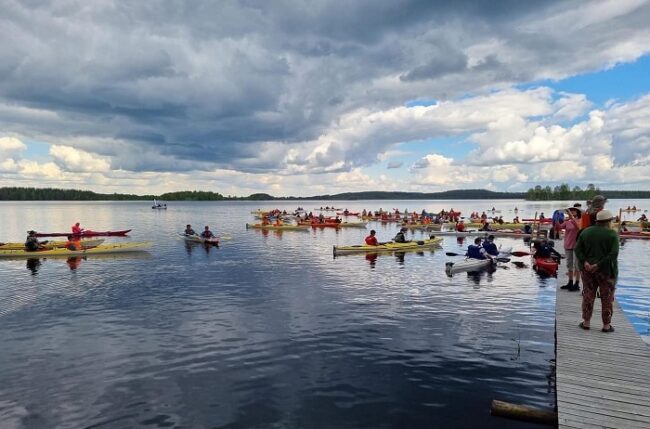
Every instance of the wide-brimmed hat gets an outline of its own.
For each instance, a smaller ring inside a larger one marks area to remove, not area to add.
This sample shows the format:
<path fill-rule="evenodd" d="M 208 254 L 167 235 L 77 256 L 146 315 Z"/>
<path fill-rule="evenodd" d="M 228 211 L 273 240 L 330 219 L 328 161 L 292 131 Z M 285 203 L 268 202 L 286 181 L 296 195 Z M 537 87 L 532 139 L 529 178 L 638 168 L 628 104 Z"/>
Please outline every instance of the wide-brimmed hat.
<path fill-rule="evenodd" d="M 569 207 L 564 210 L 570 211 L 568 210 L 573 210 L 577 211 L 580 216 L 582 215 L 582 211 L 579 207 L 571 206 L 573 207 Z"/>
<path fill-rule="evenodd" d="M 610 221 L 615 218 L 614 217 L 612 213 L 610 211 L 606 210 L 602 210 L 597 213 L 596 217 L 596 221 L 599 222 L 603 222 Z"/>

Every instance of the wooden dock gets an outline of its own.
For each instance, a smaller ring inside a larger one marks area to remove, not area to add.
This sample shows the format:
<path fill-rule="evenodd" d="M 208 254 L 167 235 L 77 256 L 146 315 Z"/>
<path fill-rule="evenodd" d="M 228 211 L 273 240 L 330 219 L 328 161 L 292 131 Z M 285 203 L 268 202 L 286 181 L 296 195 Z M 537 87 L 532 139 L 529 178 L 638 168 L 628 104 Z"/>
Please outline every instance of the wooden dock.
<path fill-rule="evenodd" d="M 558 422 L 558 428 L 650 428 L 650 348 L 635 330 L 616 301 L 612 323 L 615 328 L 613 333 L 602 333 L 600 298 L 596 299 L 590 330 L 580 329 L 582 295 L 578 292 L 569 292 L 558 288 L 556 295 L 556 379 Z"/>

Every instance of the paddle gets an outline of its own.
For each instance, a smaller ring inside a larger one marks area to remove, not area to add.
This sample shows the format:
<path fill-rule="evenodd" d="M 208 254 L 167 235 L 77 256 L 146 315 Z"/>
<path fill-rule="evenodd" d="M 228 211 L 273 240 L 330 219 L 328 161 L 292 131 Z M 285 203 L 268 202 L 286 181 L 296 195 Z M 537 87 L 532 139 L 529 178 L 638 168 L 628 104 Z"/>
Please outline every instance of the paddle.
<path fill-rule="evenodd" d="M 510 258 L 497 257 L 492 259 L 496 260 L 498 262 L 503 262 L 505 263 L 510 262 Z M 448 256 L 465 256 L 465 254 L 460 254 L 452 252 L 446 252 L 445 254 Z"/>

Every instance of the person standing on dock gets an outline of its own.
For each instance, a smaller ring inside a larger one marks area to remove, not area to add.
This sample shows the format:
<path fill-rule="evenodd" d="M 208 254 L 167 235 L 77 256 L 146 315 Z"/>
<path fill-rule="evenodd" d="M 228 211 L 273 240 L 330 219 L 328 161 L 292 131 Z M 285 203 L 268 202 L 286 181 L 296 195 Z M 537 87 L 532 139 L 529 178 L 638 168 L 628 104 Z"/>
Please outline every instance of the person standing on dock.
<path fill-rule="evenodd" d="M 571 291 L 579 291 L 580 272 L 577 264 L 575 260 L 575 254 L 574 250 L 576 245 L 578 233 L 581 228 L 581 222 L 580 220 L 582 213 L 578 207 L 574 206 L 575 207 L 569 207 L 566 211 L 568 218 L 559 225 L 560 229 L 565 229 L 564 244 L 567 272 L 569 279 L 568 283 L 560 288 Z"/>
<path fill-rule="evenodd" d="M 596 216 L 599 211 L 604 210 L 607 199 L 602 195 L 597 195 L 591 200 L 587 201 L 587 205 L 588 207 L 581 218 L 581 229 L 584 229 L 592 225 L 596 225 Z"/>
<path fill-rule="evenodd" d="M 610 211 L 602 209 L 596 213 L 596 224 L 582 231 L 577 241 L 575 249 L 575 255 L 582 273 L 583 287 L 582 312 L 582 321 L 579 326 L 583 329 L 589 329 L 596 293 L 599 288 L 602 308 L 602 332 L 613 332 L 614 328 L 611 325 L 615 287 L 618 274 L 619 237 L 615 231 L 611 229 L 611 222 L 614 217 Z"/>

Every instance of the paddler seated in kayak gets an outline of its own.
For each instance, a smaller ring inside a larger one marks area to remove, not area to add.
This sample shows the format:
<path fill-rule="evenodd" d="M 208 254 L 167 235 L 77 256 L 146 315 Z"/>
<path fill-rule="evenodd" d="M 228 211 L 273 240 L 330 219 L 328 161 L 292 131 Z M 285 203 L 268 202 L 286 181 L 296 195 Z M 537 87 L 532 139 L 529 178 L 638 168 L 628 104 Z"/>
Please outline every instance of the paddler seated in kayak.
<path fill-rule="evenodd" d="M 485 241 L 483 242 L 482 246 L 488 254 L 492 256 L 496 256 L 499 254 L 499 250 L 494 242 L 494 235 L 489 235 Z"/>
<path fill-rule="evenodd" d="M 640 218 L 637 219 L 637 221 L 642 222 L 647 222 L 648 220 L 646 215 L 644 214 L 642 214 Z"/>
<path fill-rule="evenodd" d="M 190 224 L 187 224 L 184 233 L 186 236 L 190 236 L 197 235 L 195 231 L 192 228 Z"/>
<path fill-rule="evenodd" d="M 553 247 L 554 243 L 546 239 L 541 239 L 534 242 L 533 246 L 535 250 L 534 256 L 540 258 L 548 258 L 561 259 L 562 255 L 556 251 Z"/>
<path fill-rule="evenodd" d="M 204 230 L 201 234 L 201 238 L 207 239 L 214 238 L 215 238 L 215 235 L 210 231 L 209 226 L 205 226 Z"/>
<path fill-rule="evenodd" d="M 530 224 L 525 224 L 524 227 L 524 233 L 527 234 L 532 234 L 533 230 L 532 225 Z"/>
<path fill-rule="evenodd" d="M 81 235 L 84 229 L 80 227 L 80 223 L 78 222 L 76 222 L 71 228 L 73 236 L 74 235 Z"/>
<path fill-rule="evenodd" d="M 465 230 L 465 225 L 463 220 L 460 220 L 456 225 L 456 231 L 460 232 L 464 232 Z"/>
<path fill-rule="evenodd" d="M 65 248 L 72 251 L 83 250 L 83 247 L 81 243 L 79 235 L 71 235 L 66 238 L 68 239 L 66 243 L 65 244 Z"/>
<path fill-rule="evenodd" d="M 516 224 L 520 223 L 520 220 L 518 216 L 515 216 L 513 219 L 512 223 Z"/>
<path fill-rule="evenodd" d="M 466 255 L 468 258 L 475 259 L 483 260 L 488 259 L 493 259 L 482 246 L 482 240 L 480 237 L 476 237 L 473 245 L 469 245 Z"/>
<path fill-rule="evenodd" d="M 28 235 L 25 242 L 25 247 L 26 251 L 36 251 L 43 248 L 43 243 L 40 243 L 37 237 L 36 236 L 36 232 L 32 230 L 28 232 Z"/>
<path fill-rule="evenodd" d="M 483 225 L 479 230 L 480 231 L 492 231 L 491 227 L 490 226 L 489 222 L 486 221 Z"/>
<path fill-rule="evenodd" d="M 402 227 L 398 233 L 396 235 L 393 240 L 396 243 L 406 243 L 410 242 L 410 240 L 406 240 L 405 233 L 409 231 L 406 227 Z"/>
<path fill-rule="evenodd" d="M 377 239 L 375 235 L 376 235 L 376 231 L 375 230 L 371 230 L 369 235 L 365 238 L 365 241 L 366 245 L 372 246 L 376 246 L 379 244 Z"/>

